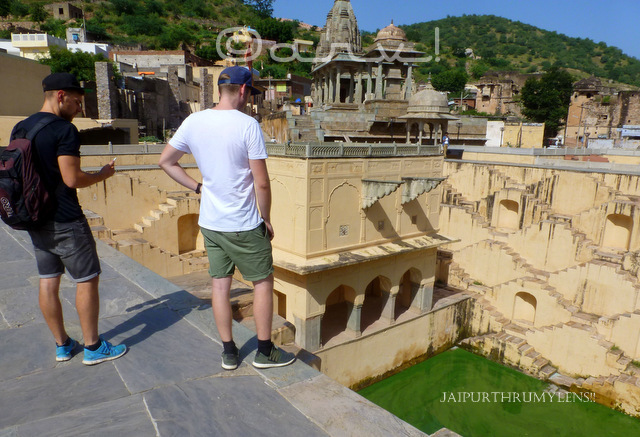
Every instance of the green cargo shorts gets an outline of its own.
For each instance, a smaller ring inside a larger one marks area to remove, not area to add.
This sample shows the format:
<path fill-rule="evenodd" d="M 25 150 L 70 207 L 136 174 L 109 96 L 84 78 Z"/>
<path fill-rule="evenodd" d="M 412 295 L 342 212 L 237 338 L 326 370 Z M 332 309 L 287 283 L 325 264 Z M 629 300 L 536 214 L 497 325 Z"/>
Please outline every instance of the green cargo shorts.
<path fill-rule="evenodd" d="M 265 224 L 261 223 L 257 228 L 248 231 L 230 232 L 222 232 L 201 228 L 209 261 L 209 273 L 212 278 L 223 278 L 233 275 L 236 265 L 245 280 L 252 281 L 257 281 L 265 279 L 274 272 L 273 266 L 272 247 Z"/>

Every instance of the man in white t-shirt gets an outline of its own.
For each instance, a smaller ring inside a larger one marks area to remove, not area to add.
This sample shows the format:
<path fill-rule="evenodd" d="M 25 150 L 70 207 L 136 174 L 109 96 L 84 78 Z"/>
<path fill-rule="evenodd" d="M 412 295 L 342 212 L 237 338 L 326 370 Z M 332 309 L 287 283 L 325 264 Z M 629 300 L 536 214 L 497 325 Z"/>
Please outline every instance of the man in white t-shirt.
<path fill-rule="evenodd" d="M 217 328 L 223 344 L 222 367 L 228 371 L 237 368 L 239 360 L 237 348 L 232 337 L 232 312 L 230 302 L 230 289 L 235 268 L 239 270 L 245 279 L 254 282 L 254 314 L 259 347 L 252 364 L 258 368 L 280 367 L 292 363 L 296 357 L 274 346 L 270 339 L 273 313 L 273 264 L 271 243 L 274 233 L 270 220 L 271 196 L 270 182 L 265 160 L 267 155 L 261 128 L 256 120 L 240 111 L 246 107 L 249 95 L 260 93 L 252 85 L 252 73 L 244 67 L 235 66 L 224 69 L 219 78 L 220 103 L 214 108 L 192 114 L 182 124 L 162 153 L 159 164 L 167 174 L 177 182 L 201 195 L 199 222 L 209 260 L 209 272 L 212 278 L 212 306 Z M 193 154 L 204 180 L 200 184 L 187 174 L 177 161 L 186 153 Z"/>

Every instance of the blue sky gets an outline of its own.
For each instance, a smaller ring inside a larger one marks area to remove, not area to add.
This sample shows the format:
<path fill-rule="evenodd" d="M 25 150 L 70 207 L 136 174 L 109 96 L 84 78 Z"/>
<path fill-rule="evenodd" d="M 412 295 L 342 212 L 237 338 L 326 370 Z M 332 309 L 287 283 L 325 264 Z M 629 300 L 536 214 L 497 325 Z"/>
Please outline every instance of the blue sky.
<path fill-rule="evenodd" d="M 597 42 L 603 41 L 607 44 L 620 48 L 624 53 L 640 59 L 640 0 L 454 0 L 444 1 L 414 0 L 351 0 L 360 29 L 372 32 L 389 24 L 391 19 L 398 25 L 429 21 L 462 14 L 495 15 L 533 25 L 542 29 L 555 31 L 572 37 L 589 38 Z M 327 14 L 333 5 L 334 0 L 274 0 L 274 16 L 295 19 L 314 25 L 324 26 Z"/>

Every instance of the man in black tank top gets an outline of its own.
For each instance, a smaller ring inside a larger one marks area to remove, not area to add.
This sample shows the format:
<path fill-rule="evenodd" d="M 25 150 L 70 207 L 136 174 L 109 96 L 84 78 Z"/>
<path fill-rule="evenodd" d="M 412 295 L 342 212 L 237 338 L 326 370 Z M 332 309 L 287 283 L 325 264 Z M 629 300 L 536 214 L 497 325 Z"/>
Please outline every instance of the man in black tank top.
<path fill-rule="evenodd" d="M 89 186 L 111 177 L 115 172 L 113 160 L 96 173 L 83 172 L 80 165 L 80 144 L 78 130 L 71 122 L 76 115 L 82 111 L 83 90 L 75 77 L 68 73 L 54 73 L 43 79 L 44 102 L 41 110 L 16 125 L 12 133 L 12 139 L 22 131 L 27 132 L 42 119 L 55 119 L 38 132 L 32 143 L 37 168 L 50 193 L 55 198 L 55 208 L 49 220 L 41 227 L 29 231 L 40 276 L 39 293 L 40 308 L 56 342 L 56 361 L 70 360 L 78 343 L 67 335 L 59 295 L 61 276 L 66 270 L 68 275 L 77 284 L 76 305 L 84 339 L 84 363 L 90 365 L 117 358 L 126 353 L 126 345 L 112 345 L 98 336 L 99 294 L 99 276 L 101 272 L 95 241 L 78 200 L 76 189 Z"/>

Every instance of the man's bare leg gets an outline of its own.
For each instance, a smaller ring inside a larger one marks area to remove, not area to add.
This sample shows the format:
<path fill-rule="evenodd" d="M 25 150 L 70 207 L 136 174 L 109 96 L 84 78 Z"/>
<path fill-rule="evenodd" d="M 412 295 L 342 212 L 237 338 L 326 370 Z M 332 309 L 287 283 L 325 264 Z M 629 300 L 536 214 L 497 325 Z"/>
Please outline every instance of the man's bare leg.
<path fill-rule="evenodd" d="M 254 293 L 253 312 L 256 325 L 257 337 L 260 340 L 270 340 L 271 336 L 273 313 L 273 289 L 274 279 L 272 274 L 270 276 L 262 280 L 253 282 L 254 288 Z"/>
<path fill-rule="evenodd" d="M 61 302 L 59 297 L 59 293 L 61 277 L 60 276 L 53 278 L 41 278 L 39 285 L 39 303 L 41 311 L 48 326 L 53 335 L 55 340 L 58 345 L 62 345 L 67 340 L 68 336 L 64 326 L 63 312 Z"/>
<path fill-rule="evenodd" d="M 76 307 L 79 317 L 85 345 L 93 345 L 99 341 L 98 332 L 99 302 L 99 276 L 88 281 L 77 284 L 76 291 Z"/>
<path fill-rule="evenodd" d="M 232 280 L 232 276 L 222 278 L 212 278 L 212 309 L 216 324 L 220 337 L 223 342 L 228 342 L 232 340 L 232 313 L 230 301 L 230 291 Z"/>

